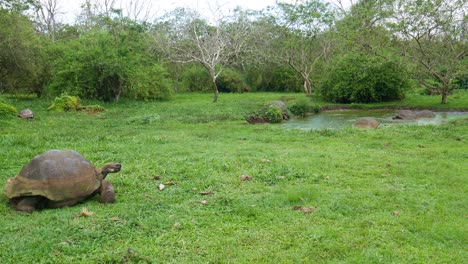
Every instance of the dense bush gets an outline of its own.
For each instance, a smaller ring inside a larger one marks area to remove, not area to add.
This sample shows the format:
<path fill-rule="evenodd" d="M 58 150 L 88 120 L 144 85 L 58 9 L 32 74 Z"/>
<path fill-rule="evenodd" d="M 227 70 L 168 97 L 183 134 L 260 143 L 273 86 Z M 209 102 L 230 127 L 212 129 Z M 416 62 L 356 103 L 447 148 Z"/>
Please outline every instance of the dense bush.
<path fill-rule="evenodd" d="M 324 99 L 329 101 L 341 103 L 366 103 L 396 100 L 404 98 L 405 91 L 409 88 L 408 75 L 406 69 L 402 66 L 391 60 L 376 56 L 366 56 L 356 53 L 352 53 L 340 58 L 333 63 L 321 86 L 320 92 Z"/>
<path fill-rule="evenodd" d="M 47 78 L 46 69 L 47 62 L 44 58 L 45 54 L 43 45 L 46 39 L 37 34 L 34 27 L 27 17 L 18 13 L 5 10 L 0 8 L 0 92 L 17 93 L 25 92 L 40 95 L 42 91 L 43 85 Z"/>
<path fill-rule="evenodd" d="M 302 91 L 302 81 L 300 77 L 288 67 L 284 66 L 271 66 L 266 65 L 266 66 L 259 68 L 250 68 L 246 73 L 246 81 L 249 86 L 255 91 L 282 92 L 298 92 Z"/>
<path fill-rule="evenodd" d="M 285 113 L 286 114 L 283 109 L 278 105 L 270 103 L 269 103 L 265 105 L 259 110 L 254 112 L 247 115 L 246 116 L 246 121 L 250 123 L 278 123 L 282 122 Z"/>
<path fill-rule="evenodd" d="M 160 64 L 155 64 L 151 66 L 137 67 L 129 73 L 129 82 L 127 87 L 124 92 L 126 97 L 130 97 L 136 99 L 141 99 L 145 100 L 152 99 L 162 99 L 170 97 L 173 91 L 172 87 L 172 83 L 168 76 L 167 72 Z"/>
<path fill-rule="evenodd" d="M 66 94 L 62 94 L 60 97 L 56 97 L 51 105 L 48 109 L 49 110 L 57 111 L 58 112 L 79 111 L 83 108 L 81 105 L 79 97 L 74 96 L 70 96 Z"/>
<path fill-rule="evenodd" d="M 17 111 L 15 107 L 6 103 L 0 102 L 0 117 L 8 117 L 15 116 L 17 115 Z"/>
<path fill-rule="evenodd" d="M 243 76 L 238 72 L 234 70 L 230 69 L 225 69 L 219 76 L 216 81 L 218 88 L 219 92 L 241 92 L 248 91 L 247 85 L 244 81 Z"/>
<path fill-rule="evenodd" d="M 162 65 L 156 62 L 157 60 L 150 51 L 149 44 L 144 34 L 144 29 L 127 21 L 114 22 L 109 20 L 109 27 L 113 29 L 108 31 L 100 30 L 94 30 L 82 35 L 79 39 L 69 41 L 58 46 L 57 52 L 58 56 L 55 65 L 54 79 L 49 88 L 53 94 L 60 94 L 64 92 L 86 98 L 100 99 L 106 101 L 117 100 L 121 97 L 127 97 L 141 99 L 159 99 L 168 97 L 172 89 L 170 80 Z"/>
<path fill-rule="evenodd" d="M 213 87 L 211 83 L 210 77 L 206 69 L 201 66 L 197 64 L 193 64 L 184 69 L 181 77 L 182 83 L 182 90 L 187 91 L 196 92 L 194 91 L 204 92 L 213 91 Z"/>

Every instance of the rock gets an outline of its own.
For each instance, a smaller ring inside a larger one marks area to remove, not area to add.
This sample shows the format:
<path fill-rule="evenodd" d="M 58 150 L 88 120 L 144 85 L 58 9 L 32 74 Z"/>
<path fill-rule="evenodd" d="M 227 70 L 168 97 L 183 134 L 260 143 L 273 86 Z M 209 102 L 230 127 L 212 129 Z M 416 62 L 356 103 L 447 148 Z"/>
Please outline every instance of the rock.
<path fill-rule="evenodd" d="M 417 112 L 416 112 L 412 110 L 402 110 L 392 119 L 409 120 L 415 120 L 421 118 L 433 118 L 435 117 L 435 113 L 429 110 L 424 110 Z"/>
<path fill-rule="evenodd" d="M 34 114 L 33 114 L 32 110 L 28 109 L 24 109 L 19 112 L 18 116 L 24 119 L 30 119 L 34 118 Z"/>
<path fill-rule="evenodd" d="M 415 112 L 411 110 L 401 110 L 393 119 L 409 120 L 413 120 L 417 119 L 417 116 Z"/>
<path fill-rule="evenodd" d="M 359 118 L 355 121 L 354 126 L 360 128 L 377 128 L 380 124 L 375 118 L 369 117 L 361 117 L 363 118 Z"/>
<path fill-rule="evenodd" d="M 281 108 L 282 115 L 282 119 L 285 120 L 289 120 L 289 116 L 288 107 L 283 101 L 278 100 L 274 100 L 269 103 L 268 106 L 272 105 L 278 107 L 280 110 Z"/>
<path fill-rule="evenodd" d="M 269 103 L 269 105 L 273 105 L 279 107 L 282 111 L 283 113 L 287 113 L 288 109 L 287 105 L 282 101 L 278 100 L 274 100 Z"/>
<path fill-rule="evenodd" d="M 418 119 L 419 118 L 434 118 L 436 116 L 435 113 L 429 110 L 423 110 L 421 111 L 420 111 L 416 113 Z"/>

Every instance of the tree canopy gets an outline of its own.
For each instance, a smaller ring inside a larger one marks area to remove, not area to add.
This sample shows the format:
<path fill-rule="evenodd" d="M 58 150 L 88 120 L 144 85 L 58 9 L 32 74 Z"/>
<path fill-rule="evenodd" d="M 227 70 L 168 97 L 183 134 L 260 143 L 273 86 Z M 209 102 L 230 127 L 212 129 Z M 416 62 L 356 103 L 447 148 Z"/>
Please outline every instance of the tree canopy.
<path fill-rule="evenodd" d="M 271 91 L 302 91 L 306 95 L 314 95 L 341 102 L 389 100 L 401 99 L 406 91 L 425 89 L 428 93 L 440 95 L 444 104 L 453 90 L 466 87 L 468 73 L 466 53 L 467 47 L 467 2 L 462 0 L 413 1 L 393 0 L 359 0 L 349 7 L 337 6 L 321 0 L 303 0 L 292 3 L 281 1 L 260 11 L 237 9 L 227 12 L 216 6 L 211 14 L 202 14 L 189 8 L 179 8 L 156 17 L 150 17 L 149 8 L 140 3 L 124 9 L 117 8 L 114 1 L 86 0 L 74 23 L 64 24 L 58 20 L 60 0 L 5 0 L 0 3 L 0 42 L 3 47 L 0 51 L 0 92 L 29 92 L 39 95 L 68 93 L 72 95 L 110 101 L 125 97 L 146 100 L 168 98 L 172 93 L 182 91 L 212 91 L 216 102 L 220 92 Z"/>

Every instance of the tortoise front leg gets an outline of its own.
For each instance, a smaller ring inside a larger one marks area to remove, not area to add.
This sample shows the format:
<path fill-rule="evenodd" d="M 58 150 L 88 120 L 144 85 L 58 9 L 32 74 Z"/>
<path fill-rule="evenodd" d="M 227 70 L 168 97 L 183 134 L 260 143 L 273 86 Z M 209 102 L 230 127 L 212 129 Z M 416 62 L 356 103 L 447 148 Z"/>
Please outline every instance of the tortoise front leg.
<path fill-rule="evenodd" d="M 103 180 L 99 191 L 100 197 L 99 202 L 104 203 L 112 203 L 116 201 L 115 196 L 115 192 L 113 186 L 109 181 L 105 180 Z"/>
<path fill-rule="evenodd" d="M 31 213 L 37 209 L 38 209 L 40 203 L 42 199 L 41 197 L 37 196 L 26 196 L 28 197 L 23 197 L 17 200 L 15 206 L 16 210 L 24 212 Z"/>

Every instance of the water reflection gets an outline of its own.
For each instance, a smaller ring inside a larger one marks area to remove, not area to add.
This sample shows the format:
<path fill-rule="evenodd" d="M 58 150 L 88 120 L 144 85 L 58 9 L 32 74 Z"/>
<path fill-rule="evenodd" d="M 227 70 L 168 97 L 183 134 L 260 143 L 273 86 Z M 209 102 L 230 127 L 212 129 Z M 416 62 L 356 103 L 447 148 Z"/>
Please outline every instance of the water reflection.
<path fill-rule="evenodd" d="M 337 129 L 347 127 L 351 127 L 358 118 L 365 117 L 372 117 L 377 119 L 381 123 L 381 127 L 406 124 L 417 125 L 439 125 L 446 122 L 463 117 L 468 117 L 468 112 L 436 112 L 436 117 L 432 118 L 422 118 L 417 120 L 409 121 L 395 120 L 391 119 L 399 112 L 392 110 L 373 110 L 369 111 L 357 110 L 339 110 L 337 111 L 325 111 L 318 114 L 309 116 L 302 118 L 292 119 L 282 124 L 283 127 L 287 129 L 304 129 L 306 130 L 315 129 L 319 130 L 324 129 Z"/>

